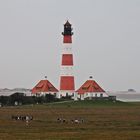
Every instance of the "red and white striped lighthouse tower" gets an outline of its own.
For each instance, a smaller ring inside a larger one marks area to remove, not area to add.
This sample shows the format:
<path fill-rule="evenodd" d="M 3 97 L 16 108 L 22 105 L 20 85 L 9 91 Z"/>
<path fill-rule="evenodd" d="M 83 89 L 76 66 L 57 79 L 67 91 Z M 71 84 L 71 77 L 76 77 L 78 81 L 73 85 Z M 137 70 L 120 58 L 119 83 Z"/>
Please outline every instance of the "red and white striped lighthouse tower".
<path fill-rule="evenodd" d="M 63 43 L 62 48 L 63 46 L 62 57 L 61 67 L 60 84 L 60 96 L 74 96 L 75 89 L 75 85 L 73 71 L 73 62 L 72 45 L 72 37 L 73 33 L 72 31 L 71 24 L 67 21 L 64 25 L 64 32 L 62 32 L 63 38 Z"/>

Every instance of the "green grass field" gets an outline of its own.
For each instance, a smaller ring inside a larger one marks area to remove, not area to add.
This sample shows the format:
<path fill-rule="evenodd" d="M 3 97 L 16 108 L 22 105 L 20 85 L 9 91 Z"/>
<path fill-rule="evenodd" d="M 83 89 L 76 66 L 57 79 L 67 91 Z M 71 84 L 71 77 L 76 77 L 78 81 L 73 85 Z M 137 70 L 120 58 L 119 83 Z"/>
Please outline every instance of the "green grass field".
<path fill-rule="evenodd" d="M 0 140 L 140 140 L 140 103 L 129 103 L 115 102 L 100 101 L 96 102 L 90 101 L 81 101 L 75 102 L 71 102 L 59 103 L 53 103 L 41 105 L 20 106 L 18 107 L 4 107 L 0 108 Z M 22 115 L 26 114 L 33 115 L 34 120 L 29 123 L 27 126 L 26 123 L 21 121 L 15 121 L 11 120 L 11 115 L 18 115 Z M 84 123 L 76 124 L 71 124 L 70 120 L 75 118 L 84 119 Z M 57 120 L 58 117 L 64 118 L 69 122 L 65 123 L 58 123 Z"/>

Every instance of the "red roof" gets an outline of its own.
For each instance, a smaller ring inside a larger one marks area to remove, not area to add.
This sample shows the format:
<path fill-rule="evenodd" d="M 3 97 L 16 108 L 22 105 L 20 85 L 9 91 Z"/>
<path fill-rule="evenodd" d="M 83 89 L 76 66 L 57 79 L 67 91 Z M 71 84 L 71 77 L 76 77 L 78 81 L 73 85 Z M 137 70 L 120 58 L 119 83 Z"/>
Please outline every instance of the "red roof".
<path fill-rule="evenodd" d="M 58 92 L 58 90 L 47 80 L 42 80 L 31 90 L 33 94 L 40 92 Z"/>
<path fill-rule="evenodd" d="M 61 76 L 60 85 L 60 90 L 75 90 L 74 81 L 74 77 L 72 76 Z"/>
<path fill-rule="evenodd" d="M 62 57 L 62 65 L 73 65 L 73 55 L 71 54 L 63 54 Z"/>
<path fill-rule="evenodd" d="M 93 80 L 87 80 L 76 92 L 80 93 L 78 94 L 83 94 L 89 92 L 106 92 Z"/>

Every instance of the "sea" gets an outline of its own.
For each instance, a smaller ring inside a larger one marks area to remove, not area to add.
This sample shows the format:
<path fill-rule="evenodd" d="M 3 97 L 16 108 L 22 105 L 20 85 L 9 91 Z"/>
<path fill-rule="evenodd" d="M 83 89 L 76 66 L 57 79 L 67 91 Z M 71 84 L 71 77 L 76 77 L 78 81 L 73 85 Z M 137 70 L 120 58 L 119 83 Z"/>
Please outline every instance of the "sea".
<path fill-rule="evenodd" d="M 108 92 L 108 95 L 112 96 L 116 96 L 116 99 L 121 101 L 128 102 L 140 102 L 140 92 L 136 92 L 122 91 L 119 91 L 115 92 Z"/>

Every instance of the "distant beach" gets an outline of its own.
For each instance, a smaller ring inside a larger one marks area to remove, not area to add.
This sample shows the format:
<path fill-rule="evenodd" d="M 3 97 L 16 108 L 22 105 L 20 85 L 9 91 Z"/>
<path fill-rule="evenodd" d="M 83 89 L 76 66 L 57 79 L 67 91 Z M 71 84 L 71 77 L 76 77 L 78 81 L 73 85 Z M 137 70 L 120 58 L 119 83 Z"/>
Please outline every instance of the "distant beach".
<path fill-rule="evenodd" d="M 117 97 L 117 100 L 128 102 L 140 102 L 140 92 L 131 92 L 125 91 L 122 91 L 118 92 L 110 92 L 107 94 L 112 95 L 113 95 Z"/>

